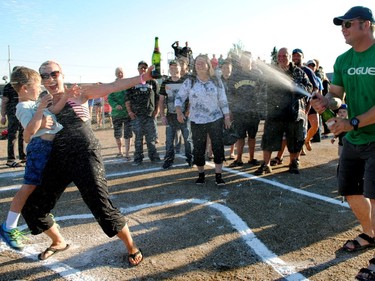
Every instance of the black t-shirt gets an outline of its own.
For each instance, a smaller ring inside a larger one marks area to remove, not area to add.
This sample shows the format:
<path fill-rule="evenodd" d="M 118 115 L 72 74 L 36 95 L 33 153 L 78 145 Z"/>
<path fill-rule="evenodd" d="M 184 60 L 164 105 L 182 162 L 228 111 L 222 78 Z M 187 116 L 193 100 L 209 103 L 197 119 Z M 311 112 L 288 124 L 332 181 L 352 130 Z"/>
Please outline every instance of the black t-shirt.
<path fill-rule="evenodd" d="M 3 91 L 3 97 L 7 97 L 9 100 L 7 103 L 6 107 L 6 111 L 7 115 L 15 115 L 16 111 L 16 105 L 18 104 L 19 100 L 17 92 L 14 89 L 11 85 L 10 83 L 9 83 L 5 85 Z"/>
<path fill-rule="evenodd" d="M 127 90 L 125 97 L 125 102 L 129 101 L 131 105 L 131 109 L 136 115 L 141 116 L 152 116 L 153 112 L 157 109 L 159 98 L 158 89 L 158 85 L 156 80 L 151 80 L 143 84 L 139 84 Z"/>

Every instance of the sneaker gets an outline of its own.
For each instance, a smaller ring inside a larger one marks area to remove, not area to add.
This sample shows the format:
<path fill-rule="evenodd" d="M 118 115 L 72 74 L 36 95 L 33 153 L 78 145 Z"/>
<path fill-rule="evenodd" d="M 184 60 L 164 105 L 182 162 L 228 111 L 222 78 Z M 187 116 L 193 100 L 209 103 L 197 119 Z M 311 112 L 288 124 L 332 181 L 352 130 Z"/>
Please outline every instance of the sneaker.
<path fill-rule="evenodd" d="M 260 175 L 272 173 L 272 168 L 269 166 L 263 163 L 254 173 L 254 175 Z"/>
<path fill-rule="evenodd" d="M 173 165 L 173 163 L 168 161 L 164 162 L 164 163 L 162 167 L 164 169 L 168 169 L 172 167 Z"/>
<path fill-rule="evenodd" d="M 225 183 L 221 176 L 222 175 L 219 175 L 215 177 L 215 184 L 219 186 L 225 186 Z"/>
<path fill-rule="evenodd" d="M 140 166 L 142 163 L 142 161 L 134 161 L 132 164 L 132 166 Z"/>
<path fill-rule="evenodd" d="M 296 159 L 294 159 L 290 165 L 289 163 L 289 173 L 295 174 L 299 174 L 300 173 L 299 170 L 299 161 Z"/>
<path fill-rule="evenodd" d="M 11 248 L 22 251 L 24 247 L 22 241 L 24 238 L 24 234 L 16 228 L 13 229 L 9 231 L 5 230 L 5 223 L 3 223 L 0 227 L 0 235 Z"/>
<path fill-rule="evenodd" d="M 260 165 L 260 161 L 259 161 L 256 159 L 251 159 L 253 160 L 249 160 L 248 163 L 249 164 L 253 166 L 256 166 Z"/>
<path fill-rule="evenodd" d="M 205 178 L 203 177 L 198 177 L 198 178 L 195 183 L 198 185 L 206 184 L 205 183 Z"/>
<path fill-rule="evenodd" d="M 194 163 L 193 165 L 193 161 L 191 158 L 190 160 L 186 160 L 186 161 L 188 165 L 188 167 L 193 167 Z"/>
<path fill-rule="evenodd" d="M 151 159 L 151 162 L 154 163 L 160 163 L 163 161 L 158 157 Z"/>
<path fill-rule="evenodd" d="M 243 162 L 242 161 L 238 161 L 236 160 L 232 162 L 228 167 L 232 168 L 235 167 L 239 167 L 243 166 Z"/>

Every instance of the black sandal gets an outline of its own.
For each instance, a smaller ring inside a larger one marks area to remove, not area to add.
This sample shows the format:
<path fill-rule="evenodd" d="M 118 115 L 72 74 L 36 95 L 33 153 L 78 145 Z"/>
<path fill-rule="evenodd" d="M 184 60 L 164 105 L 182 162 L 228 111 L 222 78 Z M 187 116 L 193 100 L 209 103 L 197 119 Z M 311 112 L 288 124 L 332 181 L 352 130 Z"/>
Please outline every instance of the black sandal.
<path fill-rule="evenodd" d="M 138 266 L 143 260 L 144 257 L 142 252 L 140 248 L 136 253 L 132 254 L 128 254 L 128 259 L 129 265 L 135 267 L 133 266 Z M 138 256 L 140 255 L 142 256 L 138 263 L 133 263 L 129 260 L 131 259 L 135 262 L 137 256 Z"/>
<path fill-rule="evenodd" d="M 357 236 L 368 242 L 369 244 L 362 245 L 356 240 L 355 239 L 351 240 L 347 240 L 343 246 L 343 249 L 348 252 L 353 252 L 366 249 L 367 248 L 375 247 L 375 239 L 371 237 L 364 233 L 362 233 Z M 347 246 L 348 243 L 352 243 L 354 246 L 354 248 L 351 248 Z"/>
<path fill-rule="evenodd" d="M 270 161 L 270 165 L 272 166 L 276 166 L 282 164 L 283 162 L 283 158 L 276 157 Z"/>
<path fill-rule="evenodd" d="M 358 273 L 355 278 L 358 280 L 365 281 L 375 281 L 375 271 L 371 270 L 367 268 L 361 268 L 359 272 Z M 375 265 L 375 258 L 373 258 L 369 261 L 370 265 Z"/>

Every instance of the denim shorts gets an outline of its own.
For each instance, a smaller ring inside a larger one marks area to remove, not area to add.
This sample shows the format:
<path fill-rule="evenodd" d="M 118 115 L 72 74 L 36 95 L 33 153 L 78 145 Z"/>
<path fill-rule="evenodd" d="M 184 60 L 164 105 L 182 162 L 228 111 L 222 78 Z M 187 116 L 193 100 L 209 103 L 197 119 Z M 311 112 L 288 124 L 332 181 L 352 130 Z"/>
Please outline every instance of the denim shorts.
<path fill-rule="evenodd" d="M 27 147 L 27 160 L 25 169 L 24 180 L 24 184 L 33 185 L 39 185 L 41 182 L 42 174 L 46 164 L 49 158 L 52 147 L 53 141 L 44 140 L 38 137 L 33 137 Z"/>

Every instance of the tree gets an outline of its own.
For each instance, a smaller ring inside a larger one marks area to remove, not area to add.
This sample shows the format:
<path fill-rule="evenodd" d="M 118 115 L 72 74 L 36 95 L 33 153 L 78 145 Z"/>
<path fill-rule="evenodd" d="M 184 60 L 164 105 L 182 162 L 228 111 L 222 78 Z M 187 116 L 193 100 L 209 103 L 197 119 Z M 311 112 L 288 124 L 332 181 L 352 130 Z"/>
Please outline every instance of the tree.
<path fill-rule="evenodd" d="M 278 51 L 275 45 L 271 53 L 271 64 L 276 65 L 277 63 L 277 55 Z"/>

